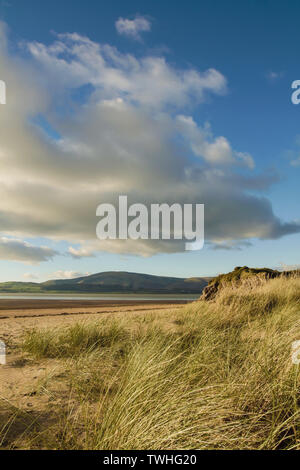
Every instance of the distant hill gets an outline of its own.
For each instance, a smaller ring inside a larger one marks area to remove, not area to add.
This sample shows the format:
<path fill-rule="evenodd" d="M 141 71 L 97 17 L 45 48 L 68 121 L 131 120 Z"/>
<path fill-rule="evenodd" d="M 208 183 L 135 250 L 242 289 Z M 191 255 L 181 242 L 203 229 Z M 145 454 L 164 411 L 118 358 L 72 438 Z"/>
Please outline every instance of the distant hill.
<path fill-rule="evenodd" d="M 104 272 L 74 279 L 58 280 L 50 280 L 44 283 L 22 282 L 10 282 L 0 283 L 0 292 L 11 293 L 49 293 L 53 292 L 76 293 L 124 293 L 183 294 L 200 294 L 212 278 L 204 277 L 182 278 L 159 276 L 145 274 L 111 271 L 113 272 Z"/>

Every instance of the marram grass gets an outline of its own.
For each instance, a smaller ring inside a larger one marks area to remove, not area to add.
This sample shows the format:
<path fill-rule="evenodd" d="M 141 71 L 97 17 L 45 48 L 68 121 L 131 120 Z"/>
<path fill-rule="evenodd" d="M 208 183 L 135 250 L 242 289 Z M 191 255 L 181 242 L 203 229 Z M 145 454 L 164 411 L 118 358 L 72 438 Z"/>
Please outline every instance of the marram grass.
<path fill-rule="evenodd" d="M 57 358 L 66 371 L 61 381 L 49 380 L 39 393 L 47 393 L 56 398 L 55 406 L 47 405 L 43 412 L 32 419 L 14 408 L 5 410 L 6 421 L 0 424 L 1 441 L 6 448 L 97 449 L 300 449 L 300 366 L 291 362 L 291 346 L 293 341 L 300 339 L 300 279 L 275 279 L 255 285 L 244 284 L 237 289 L 229 287 L 222 290 L 214 302 L 196 302 L 176 311 L 171 310 L 125 317 L 120 321 L 105 319 L 96 323 L 80 323 L 70 327 L 53 330 L 37 330 L 27 333 L 21 346 L 28 356 L 40 362 Z M 25 423 L 21 434 L 12 437 L 14 424 L 19 425 L 22 418 Z"/>

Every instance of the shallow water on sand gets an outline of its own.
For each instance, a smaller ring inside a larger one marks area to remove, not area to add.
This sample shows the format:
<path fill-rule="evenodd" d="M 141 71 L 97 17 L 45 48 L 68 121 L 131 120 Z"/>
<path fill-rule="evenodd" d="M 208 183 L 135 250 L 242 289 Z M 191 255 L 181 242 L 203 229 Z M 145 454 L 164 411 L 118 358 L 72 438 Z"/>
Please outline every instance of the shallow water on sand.
<path fill-rule="evenodd" d="M 23 299 L 30 300 L 97 300 L 118 301 L 122 300 L 133 301 L 164 301 L 162 300 L 171 301 L 193 301 L 199 298 L 201 294 L 180 294 L 176 295 L 168 294 L 98 294 L 90 295 L 92 294 L 76 294 L 78 295 L 70 294 L 43 294 L 10 294 L 0 293 L 0 299 L 12 299 L 19 300 Z"/>

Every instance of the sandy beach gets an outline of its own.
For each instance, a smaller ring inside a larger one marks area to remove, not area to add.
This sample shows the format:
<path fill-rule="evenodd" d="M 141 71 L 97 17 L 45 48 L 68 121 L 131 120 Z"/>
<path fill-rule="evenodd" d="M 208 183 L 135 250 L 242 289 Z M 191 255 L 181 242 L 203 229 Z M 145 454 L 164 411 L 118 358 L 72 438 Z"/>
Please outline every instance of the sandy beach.
<path fill-rule="evenodd" d="M 42 328 L 50 326 L 55 327 L 61 324 L 69 324 L 75 321 L 96 319 L 101 316 L 116 315 L 118 314 L 125 315 L 149 311 L 154 311 L 172 308 L 180 308 L 180 306 L 189 302 L 181 300 L 170 301 L 166 300 L 154 301 L 135 301 L 115 300 L 111 301 L 105 300 L 37 300 L 0 299 L 0 339 L 5 340 L 13 340 L 26 330 L 36 327 Z M 8 352 L 8 361 L 9 359 L 9 350 Z"/>
<path fill-rule="evenodd" d="M 154 313 L 172 308 L 179 309 L 187 301 L 134 301 L 74 300 L 26 300 L 0 299 L 0 338 L 6 345 L 6 366 L 0 366 L 0 397 L 14 405 L 23 406 L 30 408 L 31 402 L 27 397 L 34 385 L 54 367 L 57 367 L 59 362 L 55 360 L 45 360 L 42 365 L 34 361 L 27 364 L 18 350 L 17 345 L 24 333 L 34 328 L 54 328 L 64 326 L 83 321 L 92 321 L 111 316 L 116 318 L 130 317 L 141 314 Z"/>

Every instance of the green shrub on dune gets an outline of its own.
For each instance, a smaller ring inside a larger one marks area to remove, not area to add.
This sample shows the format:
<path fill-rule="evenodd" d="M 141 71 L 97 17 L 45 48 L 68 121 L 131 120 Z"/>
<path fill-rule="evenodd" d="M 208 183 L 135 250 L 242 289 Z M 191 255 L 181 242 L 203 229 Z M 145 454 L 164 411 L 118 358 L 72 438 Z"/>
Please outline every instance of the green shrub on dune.
<path fill-rule="evenodd" d="M 208 285 L 204 289 L 201 298 L 203 300 L 213 300 L 222 288 L 230 286 L 233 287 L 237 287 L 246 282 L 250 286 L 256 286 L 262 281 L 272 279 L 279 277 L 295 277 L 300 275 L 300 270 L 290 271 L 284 271 L 284 272 L 267 268 L 250 268 L 245 266 L 243 267 L 237 267 L 231 272 L 225 274 L 221 274 L 210 281 Z"/>

